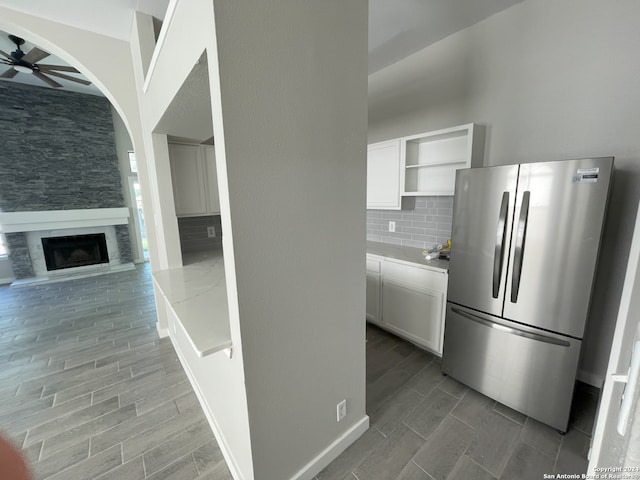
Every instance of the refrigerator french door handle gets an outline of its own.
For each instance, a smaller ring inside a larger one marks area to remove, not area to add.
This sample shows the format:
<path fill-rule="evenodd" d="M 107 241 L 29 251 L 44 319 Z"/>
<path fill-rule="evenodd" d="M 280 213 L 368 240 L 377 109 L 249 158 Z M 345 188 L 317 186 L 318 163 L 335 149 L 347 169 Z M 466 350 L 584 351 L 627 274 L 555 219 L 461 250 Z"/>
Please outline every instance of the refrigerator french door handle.
<path fill-rule="evenodd" d="M 516 234 L 516 244 L 515 248 L 513 272 L 512 279 L 511 300 L 512 304 L 517 302 L 521 278 L 523 260 L 526 236 L 530 198 L 530 191 L 525 191 L 523 195 L 522 201 Z"/>
<path fill-rule="evenodd" d="M 498 298 L 499 294 L 501 277 L 502 277 L 504 244 L 506 236 L 507 218 L 508 212 L 509 192 L 503 192 L 498 222 L 494 255 L 493 272 L 493 283 L 492 294 L 493 298 Z"/>
<path fill-rule="evenodd" d="M 477 316 L 465 311 L 459 309 L 455 307 L 451 307 L 451 310 L 455 313 L 463 317 L 487 327 L 493 328 L 507 333 L 527 338 L 533 340 L 564 347 L 570 347 L 571 344 L 567 341 L 539 334 L 533 333 L 512 327 L 509 327 Z"/>

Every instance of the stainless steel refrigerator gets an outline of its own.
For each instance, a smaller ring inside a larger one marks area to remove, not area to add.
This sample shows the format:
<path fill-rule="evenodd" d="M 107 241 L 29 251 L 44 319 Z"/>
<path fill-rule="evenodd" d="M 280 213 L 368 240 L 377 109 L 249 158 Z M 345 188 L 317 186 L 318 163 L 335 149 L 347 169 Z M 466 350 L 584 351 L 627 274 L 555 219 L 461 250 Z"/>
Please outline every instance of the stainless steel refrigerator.
<path fill-rule="evenodd" d="M 518 411 L 564 432 L 567 428 L 581 346 L 590 303 L 613 168 L 613 158 L 594 158 L 459 170 L 456 177 L 451 254 L 442 371 L 476 390 Z"/>

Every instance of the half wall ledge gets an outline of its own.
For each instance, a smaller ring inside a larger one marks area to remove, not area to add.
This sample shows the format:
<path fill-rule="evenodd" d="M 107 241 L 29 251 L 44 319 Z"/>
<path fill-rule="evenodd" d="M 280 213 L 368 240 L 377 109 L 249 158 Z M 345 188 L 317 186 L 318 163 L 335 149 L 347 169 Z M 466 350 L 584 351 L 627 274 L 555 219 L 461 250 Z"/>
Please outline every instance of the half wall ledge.
<path fill-rule="evenodd" d="M 202 357 L 231 348 L 231 339 L 222 249 L 212 251 L 189 256 L 185 255 L 183 267 L 158 271 L 153 274 L 154 283 L 162 295 L 166 304 L 173 312 L 176 320 L 168 322 L 169 335 L 173 336 L 178 328 L 183 330 L 196 354 Z"/>

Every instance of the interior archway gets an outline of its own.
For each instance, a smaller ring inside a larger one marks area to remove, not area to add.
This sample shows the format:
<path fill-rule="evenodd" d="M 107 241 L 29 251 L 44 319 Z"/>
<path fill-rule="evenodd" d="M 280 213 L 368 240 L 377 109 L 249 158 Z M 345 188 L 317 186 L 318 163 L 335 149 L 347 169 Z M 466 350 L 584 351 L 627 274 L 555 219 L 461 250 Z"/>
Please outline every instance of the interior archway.
<path fill-rule="evenodd" d="M 129 169 L 127 150 L 134 150 L 144 159 L 143 143 L 140 139 L 140 125 L 132 66 L 128 43 L 124 41 L 98 36 L 90 32 L 86 32 L 10 11 L 8 15 L 0 15 L 0 29 L 20 37 L 78 69 L 83 75 L 97 87 L 109 103 L 113 112 L 112 130 L 116 139 L 119 163 L 120 183 L 126 206 L 135 214 L 137 210 L 134 197 L 129 191 L 133 184 L 128 177 L 132 173 Z M 136 227 L 135 221 L 130 223 L 129 237 L 135 260 L 143 260 L 144 256 L 141 247 L 140 229 Z M 33 27 L 27 28 L 22 24 L 6 21 L 12 15 L 22 16 L 26 24 L 33 23 Z M 0 281 L 11 277 L 11 269 L 6 268 L 8 275 L 0 271 Z M 60 37 L 53 41 L 49 39 L 56 36 Z M 39 32 L 50 32 L 50 36 Z M 115 62 L 113 58 L 120 58 L 119 62 Z M 101 43 L 103 48 L 97 48 Z M 39 87 L 29 87 L 35 89 Z"/>

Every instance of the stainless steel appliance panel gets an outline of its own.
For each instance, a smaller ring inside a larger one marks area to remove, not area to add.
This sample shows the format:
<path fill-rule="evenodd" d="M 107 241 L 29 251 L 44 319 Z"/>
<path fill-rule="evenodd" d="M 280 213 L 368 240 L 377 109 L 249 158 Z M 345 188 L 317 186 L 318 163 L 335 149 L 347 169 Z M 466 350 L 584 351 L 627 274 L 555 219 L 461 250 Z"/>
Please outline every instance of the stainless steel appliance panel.
<path fill-rule="evenodd" d="M 478 310 L 496 315 L 502 315 L 508 252 L 509 248 L 518 174 L 518 165 L 459 170 L 456 179 L 452 237 L 453 241 L 449 269 L 450 278 L 454 278 L 456 282 L 449 282 L 448 299 L 456 303 L 465 305 Z"/>
<path fill-rule="evenodd" d="M 453 304 L 447 303 L 446 328 L 442 366 L 443 372 L 476 390 L 512 408 L 561 431 L 567 430 L 581 341 L 523 326 Z"/>
<path fill-rule="evenodd" d="M 590 301 L 612 170 L 613 158 L 603 158 L 524 164 L 520 166 L 510 258 L 503 317 L 522 323 L 579 338 L 583 336 Z"/>

